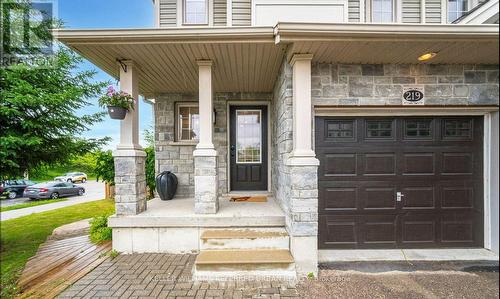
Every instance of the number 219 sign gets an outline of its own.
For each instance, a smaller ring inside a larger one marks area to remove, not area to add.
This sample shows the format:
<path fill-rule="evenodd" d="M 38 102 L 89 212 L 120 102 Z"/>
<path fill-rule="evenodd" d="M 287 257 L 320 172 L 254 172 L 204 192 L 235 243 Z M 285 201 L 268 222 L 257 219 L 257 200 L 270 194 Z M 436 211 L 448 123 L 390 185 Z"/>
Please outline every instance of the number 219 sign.
<path fill-rule="evenodd" d="M 402 104 L 405 105 L 424 105 L 425 103 L 424 97 L 423 88 L 417 87 L 412 87 L 410 88 L 405 88 L 403 89 L 403 93 Z"/>

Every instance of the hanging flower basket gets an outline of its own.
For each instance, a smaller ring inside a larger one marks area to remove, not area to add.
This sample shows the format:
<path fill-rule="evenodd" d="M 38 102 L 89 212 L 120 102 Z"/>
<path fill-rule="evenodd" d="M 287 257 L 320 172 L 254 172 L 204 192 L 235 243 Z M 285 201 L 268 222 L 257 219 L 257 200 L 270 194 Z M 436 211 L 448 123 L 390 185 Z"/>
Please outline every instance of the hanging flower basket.
<path fill-rule="evenodd" d="M 103 107 L 107 107 L 108 113 L 112 119 L 124 120 L 126 114 L 129 110 L 134 109 L 134 98 L 129 94 L 122 91 L 117 91 L 111 86 L 109 86 L 105 95 L 102 96 L 99 100 L 99 105 Z"/>
<path fill-rule="evenodd" d="M 122 107 L 116 106 L 107 106 L 108 113 L 111 119 L 121 120 L 125 119 L 126 115 L 126 114 L 128 111 L 128 110 Z"/>

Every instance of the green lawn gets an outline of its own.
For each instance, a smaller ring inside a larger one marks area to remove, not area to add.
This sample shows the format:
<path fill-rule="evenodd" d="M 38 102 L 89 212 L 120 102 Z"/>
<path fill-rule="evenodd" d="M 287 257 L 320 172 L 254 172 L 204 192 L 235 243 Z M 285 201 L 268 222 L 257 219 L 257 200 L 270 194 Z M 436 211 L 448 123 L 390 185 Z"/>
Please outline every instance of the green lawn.
<path fill-rule="evenodd" d="M 30 215 L 14 219 L 3 221 L 0 224 L 1 249 L 0 256 L 1 282 L 1 298 L 11 298 L 15 293 L 15 283 L 19 276 L 28 258 L 35 254 L 40 244 L 44 242 L 54 229 L 62 225 L 104 214 L 112 214 L 114 210 L 114 202 L 111 200 L 100 200 L 49 211 Z"/>
<path fill-rule="evenodd" d="M 69 199 L 65 198 L 60 198 L 58 199 L 53 199 L 34 201 L 28 202 L 14 205 L 10 206 L 0 207 L 0 212 L 3 212 L 13 210 L 30 207 L 35 206 L 43 205 L 56 202 L 65 201 Z"/>

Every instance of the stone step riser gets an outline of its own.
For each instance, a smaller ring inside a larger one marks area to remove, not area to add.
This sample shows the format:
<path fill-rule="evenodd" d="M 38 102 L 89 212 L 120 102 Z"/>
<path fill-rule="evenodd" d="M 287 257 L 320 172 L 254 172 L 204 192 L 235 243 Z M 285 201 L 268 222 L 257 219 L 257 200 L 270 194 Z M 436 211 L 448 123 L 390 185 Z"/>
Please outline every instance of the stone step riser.
<path fill-rule="evenodd" d="M 289 244 L 290 240 L 288 236 L 281 236 L 279 237 L 271 237 L 251 239 L 249 238 L 220 239 L 216 238 L 212 239 L 202 239 L 200 243 L 200 250 L 226 250 L 235 249 L 290 249 Z"/>

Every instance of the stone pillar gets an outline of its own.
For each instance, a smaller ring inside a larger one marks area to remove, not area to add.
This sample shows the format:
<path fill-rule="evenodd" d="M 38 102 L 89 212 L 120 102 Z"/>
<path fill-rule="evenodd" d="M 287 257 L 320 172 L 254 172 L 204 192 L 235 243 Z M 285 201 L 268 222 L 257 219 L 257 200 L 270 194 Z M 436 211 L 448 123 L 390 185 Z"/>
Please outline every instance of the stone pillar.
<path fill-rule="evenodd" d="M 299 275 L 306 275 L 310 273 L 317 274 L 318 268 L 317 243 L 318 223 L 318 177 L 317 173 L 319 162 L 312 148 L 312 124 L 313 120 L 312 113 L 311 90 L 311 61 L 313 56 L 309 54 L 296 54 L 291 58 L 293 89 L 293 149 L 286 163 L 288 167 L 290 179 L 290 205 L 287 226 L 291 239 L 291 252 L 294 257 L 297 271 Z"/>
<path fill-rule="evenodd" d="M 126 118 L 120 122 L 120 142 L 115 152 L 113 153 L 115 166 L 115 201 L 116 215 L 120 216 L 138 214 L 146 210 L 146 186 L 145 163 L 146 154 L 143 150 L 139 143 L 139 124 L 138 75 L 137 68 L 132 61 L 124 61 L 119 65 L 120 69 L 120 89 L 130 94 L 134 97 L 135 101 L 134 109 L 128 112 Z"/>
<path fill-rule="evenodd" d="M 199 69 L 199 104 L 200 126 L 200 133 L 199 142 L 193 153 L 195 171 L 194 175 L 195 193 L 195 213 L 204 214 L 213 214 L 218 212 L 218 187 L 217 164 L 217 153 L 213 144 L 213 101 L 212 78 L 212 61 L 208 60 L 201 60 L 197 62 Z"/>

